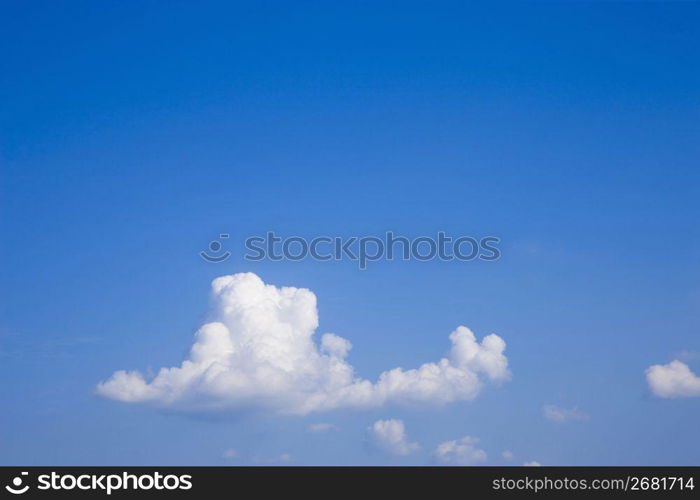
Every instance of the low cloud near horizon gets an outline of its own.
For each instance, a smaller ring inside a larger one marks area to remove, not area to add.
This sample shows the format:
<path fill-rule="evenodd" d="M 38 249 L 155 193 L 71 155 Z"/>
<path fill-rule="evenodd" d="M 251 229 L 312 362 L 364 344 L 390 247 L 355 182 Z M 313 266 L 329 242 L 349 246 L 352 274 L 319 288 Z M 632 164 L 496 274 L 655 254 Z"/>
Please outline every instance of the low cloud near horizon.
<path fill-rule="evenodd" d="M 433 453 L 434 459 L 439 463 L 445 465 L 473 465 L 487 461 L 487 455 L 485 451 L 477 447 L 479 439 L 471 436 L 465 436 L 455 440 L 451 440 L 443 442 L 438 445 Z"/>
<path fill-rule="evenodd" d="M 410 455 L 420 449 L 420 444 L 409 441 L 406 433 L 404 421 L 395 419 L 376 421 L 367 431 L 368 437 L 368 441 L 371 447 L 378 450 L 387 455 L 404 456 Z"/>
<path fill-rule="evenodd" d="M 395 368 L 381 373 L 375 383 L 357 376 L 346 358 L 352 347 L 350 341 L 331 333 L 325 333 L 317 344 L 314 334 L 319 322 L 315 296 L 309 289 L 268 285 L 252 272 L 218 277 L 212 283 L 212 320 L 199 328 L 187 359 L 179 366 L 162 368 L 150 380 L 138 371 L 118 371 L 97 386 L 98 395 L 128 403 L 140 403 L 182 412 L 266 411 L 278 414 L 301 415 L 340 408 L 369 409 L 391 404 L 408 407 L 435 407 L 476 398 L 487 381 L 499 382 L 509 379 L 508 361 L 504 353 L 506 343 L 496 334 L 487 335 L 479 342 L 469 328 L 460 325 L 449 336 L 451 348 L 447 356 L 436 362 L 426 363 L 415 369 Z"/>

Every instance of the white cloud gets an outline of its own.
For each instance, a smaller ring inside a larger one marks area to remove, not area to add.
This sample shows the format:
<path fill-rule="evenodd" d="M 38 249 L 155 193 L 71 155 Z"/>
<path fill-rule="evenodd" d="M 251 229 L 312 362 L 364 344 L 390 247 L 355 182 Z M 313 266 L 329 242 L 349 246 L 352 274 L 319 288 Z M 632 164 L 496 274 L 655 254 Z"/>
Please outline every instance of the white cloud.
<path fill-rule="evenodd" d="M 541 466 L 542 464 L 536 461 L 530 461 L 523 463 L 523 466 L 527 466 L 534 467 Z"/>
<path fill-rule="evenodd" d="M 504 460 L 509 461 L 510 461 L 514 459 L 514 454 L 512 451 L 508 450 L 504 450 L 501 455 Z"/>
<path fill-rule="evenodd" d="M 307 432 L 314 433 L 326 433 L 331 431 L 335 431 L 339 430 L 338 426 L 330 423 L 315 423 L 307 426 Z"/>
<path fill-rule="evenodd" d="M 238 453 L 235 449 L 231 448 L 225 450 L 222 454 L 222 458 L 229 459 L 237 458 L 238 457 Z"/>
<path fill-rule="evenodd" d="M 375 448 L 387 454 L 401 456 L 409 455 L 419 450 L 420 446 L 416 443 L 410 442 L 407 437 L 403 421 L 394 419 L 376 421 L 368 430 L 368 439 L 370 444 Z"/>
<path fill-rule="evenodd" d="M 350 342 L 333 334 L 323 334 L 319 347 L 312 337 L 319 323 L 315 295 L 308 289 L 267 285 L 254 273 L 242 273 L 215 279 L 212 283 L 212 320 L 199 328 L 188 358 L 179 366 L 161 369 L 153 378 L 148 379 L 138 371 L 117 371 L 107 381 L 98 383 L 97 392 L 103 396 L 124 402 L 149 404 L 174 410 L 197 412 L 236 410 L 264 410 L 282 414 L 304 414 L 344 407 L 369 408 L 390 404 L 433 407 L 476 398 L 486 381 L 502 381 L 509 378 L 508 361 L 504 354 L 505 342 L 495 334 L 488 335 L 479 343 L 468 328 L 460 326 L 449 335 L 452 346 L 447 356 L 439 361 L 408 370 L 397 368 L 383 372 L 375 382 L 357 377 L 352 366 L 345 359 L 351 347 Z"/>
<path fill-rule="evenodd" d="M 542 408 L 543 414 L 550 421 L 558 423 L 564 423 L 568 421 L 583 421 L 588 420 L 589 416 L 575 407 L 569 409 L 560 407 L 549 403 Z"/>
<path fill-rule="evenodd" d="M 646 378 L 651 391 L 657 396 L 665 398 L 694 397 L 700 396 L 700 377 L 691 371 L 687 364 L 677 360 L 675 360 L 665 365 L 653 365 L 646 370 Z"/>
<path fill-rule="evenodd" d="M 465 436 L 456 440 L 446 441 L 438 445 L 433 454 L 434 458 L 439 462 L 443 464 L 456 465 L 472 465 L 486 461 L 487 457 L 485 451 L 476 447 L 479 439 L 469 436 Z"/>

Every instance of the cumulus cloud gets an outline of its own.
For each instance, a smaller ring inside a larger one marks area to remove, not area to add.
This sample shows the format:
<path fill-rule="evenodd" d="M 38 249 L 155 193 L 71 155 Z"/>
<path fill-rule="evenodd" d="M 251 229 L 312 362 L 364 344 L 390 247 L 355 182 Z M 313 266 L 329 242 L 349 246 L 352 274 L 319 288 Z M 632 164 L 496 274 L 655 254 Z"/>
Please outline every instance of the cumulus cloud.
<path fill-rule="evenodd" d="M 233 459 L 238 457 L 238 453 L 235 449 L 231 448 L 225 450 L 222 454 L 222 458 L 227 459 Z"/>
<path fill-rule="evenodd" d="M 569 409 L 560 407 L 552 404 L 547 404 L 542 409 L 544 417 L 552 422 L 563 423 L 570 421 L 583 421 L 588 420 L 589 416 L 575 407 Z"/>
<path fill-rule="evenodd" d="M 338 426 L 330 423 L 315 423 L 307 426 L 307 432 L 314 433 L 325 433 L 339 430 Z"/>
<path fill-rule="evenodd" d="M 509 461 L 510 461 L 514 459 L 514 454 L 512 451 L 508 450 L 504 450 L 501 455 L 504 460 Z"/>
<path fill-rule="evenodd" d="M 376 421 L 368 430 L 368 440 L 371 445 L 382 452 L 390 455 L 403 456 L 409 455 L 419 450 L 420 446 L 416 443 L 410 442 L 407 437 L 403 421 L 394 419 Z"/>
<path fill-rule="evenodd" d="M 523 462 L 523 466 L 536 467 L 543 465 L 542 464 L 536 461 L 529 461 L 524 463 Z"/>
<path fill-rule="evenodd" d="M 318 345 L 313 337 L 319 322 L 315 296 L 308 288 L 276 287 L 265 283 L 254 273 L 241 273 L 217 278 L 212 283 L 212 320 L 199 328 L 187 359 L 179 366 L 161 368 L 154 377 L 148 378 L 137 371 L 117 371 L 107 380 L 98 384 L 97 391 L 101 396 L 129 403 L 141 403 L 187 412 L 258 410 L 300 415 L 339 408 L 375 408 L 387 404 L 436 407 L 457 401 L 472 400 L 478 395 L 486 381 L 502 381 L 509 378 L 508 361 L 504 354 L 505 342 L 495 334 L 487 335 L 479 342 L 468 328 L 460 326 L 450 334 L 451 348 L 447 356 L 436 362 L 426 363 L 415 369 L 396 368 L 383 372 L 375 383 L 357 376 L 346 358 L 352 346 L 348 340 L 330 333 L 323 334 Z"/>
<path fill-rule="evenodd" d="M 675 360 L 665 365 L 653 365 L 646 370 L 646 377 L 650 390 L 656 395 L 663 398 L 696 397 L 700 396 L 700 377 L 691 371 L 687 364 L 677 360 Z"/>
<path fill-rule="evenodd" d="M 446 441 L 438 445 L 433 454 L 434 457 L 437 462 L 448 465 L 472 465 L 486 461 L 487 456 L 485 451 L 476 447 L 479 440 L 477 438 L 469 436 L 465 436 L 456 440 Z"/>

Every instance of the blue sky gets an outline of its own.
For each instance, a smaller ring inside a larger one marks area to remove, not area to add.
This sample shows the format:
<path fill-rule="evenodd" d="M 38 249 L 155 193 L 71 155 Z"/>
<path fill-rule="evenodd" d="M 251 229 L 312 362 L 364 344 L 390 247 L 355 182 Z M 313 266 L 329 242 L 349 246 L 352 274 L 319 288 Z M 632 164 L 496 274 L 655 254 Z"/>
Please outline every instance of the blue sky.
<path fill-rule="evenodd" d="M 537 461 L 545 465 L 700 464 L 699 397 L 658 398 L 646 382 L 645 369 L 678 359 L 700 374 L 699 200 L 700 7 L 693 3 L 506 3 L 489 7 L 463 3 L 337 4 L 134 2 L 115 4 L 35 2 L 2 6 L 0 189 L 1 272 L 0 327 L 0 464 L 261 464 L 431 464 L 437 445 L 472 435 L 491 465 Z M 505 340 L 511 380 L 486 385 L 476 399 L 439 408 L 408 409 L 389 405 L 363 410 L 343 408 L 298 417 L 261 411 L 195 415 L 97 396 L 95 386 L 123 368 L 151 374 L 185 360 L 195 331 L 208 319 L 210 283 L 215 277 L 249 271 L 273 285 L 308 288 L 318 296 L 319 334 L 330 331 L 353 342 L 349 360 L 359 376 L 372 380 L 387 369 L 437 361 L 449 348 L 448 336 L 459 324 L 471 328 L 479 339 L 493 332 Z M 378 262 L 361 272 L 353 262 L 245 262 L 242 239 L 270 231 L 283 235 L 379 235 L 390 230 L 411 237 L 437 233 L 500 236 L 502 256 L 497 262 Z M 402 420 L 409 440 L 422 448 L 400 457 L 374 448 L 369 426 L 386 419 Z M 204 263 L 197 253 L 224 231 L 233 257 L 221 264 Z M 554 423 L 543 414 L 545 404 L 586 415 Z M 329 422 L 338 428 L 325 433 L 308 433 L 307 425 Z"/>

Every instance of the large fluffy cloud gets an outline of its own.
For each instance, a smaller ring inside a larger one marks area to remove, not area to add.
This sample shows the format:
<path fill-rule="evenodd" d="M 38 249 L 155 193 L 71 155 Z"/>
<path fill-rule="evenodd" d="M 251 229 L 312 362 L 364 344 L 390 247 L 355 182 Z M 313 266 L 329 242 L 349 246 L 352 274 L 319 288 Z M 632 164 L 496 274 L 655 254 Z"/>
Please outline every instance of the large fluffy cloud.
<path fill-rule="evenodd" d="M 178 367 L 163 368 L 150 380 L 137 371 L 117 371 L 106 381 L 98 384 L 97 391 L 103 396 L 124 402 L 149 404 L 176 410 L 202 412 L 225 410 L 265 410 L 283 414 L 304 414 L 344 407 L 367 408 L 390 404 L 413 406 L 439 406 L 456 401 L 471 400 L 478 395 L 485 381 L 500 381 L 509 378 L 504 340 L 493 333 L 479 342 L 468 328 L 460 326 L 450 334 L 451 348 L 446 358 L 409 370 L 398 368 L 383 372 L 375 383 L 358 377 L 346 358 L 352 346 L 349 341 L 331 333 L 324 334 L 317 345 L 313 335 L 319 323 L 315 296 L 309 289 L 268 285 L 252 272 L 219 277 L 212 282 L 213 321 L 203 325 L 196 333 L 188 358 Z"/>
<path fill-rule="evenodd" d="M 402 420 L 392 419 L 387 420 L 377 420 L 368 430 L 368 439 L 371 446 L 386 454 L 400 456 L 407 456 L 419 450 L 420 446 L 416 443 L 410 442 L 407 436 L 404 424 Z"/>
<path fill-rule="evenodd" d="M 665 398 L 696 397 L 700 396 L 700 377 L 691 371 L 687 364 L 677 360 L 675 360 L 665 365 L 653 365 L 646 370 L 646 376 L 648 384 L 652 392 L 657 396 Z"/>

